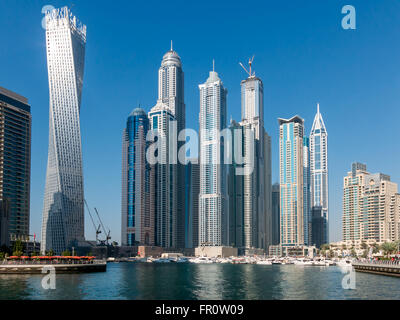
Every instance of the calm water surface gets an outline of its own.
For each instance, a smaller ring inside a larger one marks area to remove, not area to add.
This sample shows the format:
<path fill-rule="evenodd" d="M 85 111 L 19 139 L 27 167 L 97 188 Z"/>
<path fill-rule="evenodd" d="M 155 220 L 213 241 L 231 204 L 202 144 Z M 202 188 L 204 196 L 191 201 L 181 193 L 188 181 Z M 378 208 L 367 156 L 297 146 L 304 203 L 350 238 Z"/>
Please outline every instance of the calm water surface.
<path fill-rule="evenodd" d="M 356 273 L 356 290 L 344 290 L 341 285 L 344 275 L 339 267 L 321 267 L 286 265 L 279 266 L 216 264 L 188 264 L 110 263 L 107 267 L 107 272 L 99 273 L 68 275 L 56 275 L 56 290 L 44 290 L 41 285 L 42 275 L 0 275 L 0 299 L 61 299 L 65 300 L 88 299 L 104 300 L 113 299 L 163 299 L 167 300 L 188 299 L 331 299 L 400 299 L 400 278 L 360 273 Z"/>

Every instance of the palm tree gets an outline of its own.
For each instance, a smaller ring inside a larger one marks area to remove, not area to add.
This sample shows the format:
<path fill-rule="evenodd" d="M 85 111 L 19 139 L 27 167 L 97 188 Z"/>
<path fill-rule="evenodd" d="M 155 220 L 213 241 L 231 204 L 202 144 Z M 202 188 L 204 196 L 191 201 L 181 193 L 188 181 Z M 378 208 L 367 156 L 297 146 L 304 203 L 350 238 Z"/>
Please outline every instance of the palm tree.
<path fill-rule="evenodd" d="M 380 248 L 384 251 L 385 255 L 387 255 L 387 257 L 398 249 L 397 244 L 394 242 L 386 242 L 382 244 Z"/>
<path fill-rule="evenodd" d="M 21 240 L 16 240 L 13 247 L 13 254 L 14 256 L 18 256 L 19 257 L 23 255 L 23 245 Z"/>

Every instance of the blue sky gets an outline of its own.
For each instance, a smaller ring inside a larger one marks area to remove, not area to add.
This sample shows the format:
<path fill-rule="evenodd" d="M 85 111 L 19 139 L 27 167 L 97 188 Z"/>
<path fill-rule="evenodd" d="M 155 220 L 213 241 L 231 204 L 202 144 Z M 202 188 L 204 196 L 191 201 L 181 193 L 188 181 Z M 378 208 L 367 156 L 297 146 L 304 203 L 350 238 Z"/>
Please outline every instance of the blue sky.
<path fill-rule="evenodd" d="M 254 69 L 264 82 L 265 102 L 265 127 L 272 138 L 273 182 L 278 181 L 278 117 L 289 117 L 298 114 L 306 120 L 306 132 L 310 131 L 317 103 L 321 103 L 321 109 L 329 135 L 330 236 L 332 241 L 341 240 L 342 190 L 343 180 L 353 161 L 365 162 L 371 172 L 381 172 L 391 175 L 393 181 L 400 183 L 399 161 L 400 157 L 398 120 L 400 116 L 400 2 L 395 0 L 375 1 L 310 1 L 220 1 L 93 1 L 87 0 L 63 1 L 1 0 L 0 5 L 0 85 L 27 97 L 32 107 L 31 231 L 40 236 L 48 141 L 48 87 L 45 45 L 45 33 L 41 26 L 42 14 L 41 9 L 44 5 L 71 6 L 74 13 L 88 27 L 85 71 L 81 117 L 84 169 L 85 197 L 91 207 L 97 207 L 114 240 L 120 241 L 121 137 L 127 116 L 139 104 L 148 111 L 157 101 L 157 73 L 163 54 L 169 49 L 171 40 L 182 59 L 185 76 L 185 99 L 187 110 L 187 127 L 198 129 L 199 96 L 198 85 L 205 81 L 215 59 L 216 69 L 228 90 L 228 116 L 240 120 L 240 81 L 246 77 L 238 62 L 246 62 L 250 56 L 255 55 Z M 346 3 L 356 7 L 357 30 L 342 30 L 341 25 L 341 9 Z M 95 239 L 93 228 L 86 214 L 86 237 Z"/>

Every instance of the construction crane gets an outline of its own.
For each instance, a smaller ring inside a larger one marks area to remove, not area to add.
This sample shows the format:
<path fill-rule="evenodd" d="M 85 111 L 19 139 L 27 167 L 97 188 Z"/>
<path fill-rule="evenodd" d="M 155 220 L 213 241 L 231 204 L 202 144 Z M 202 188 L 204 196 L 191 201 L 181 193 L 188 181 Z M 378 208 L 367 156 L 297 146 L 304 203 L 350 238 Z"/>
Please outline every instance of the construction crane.
<path fill-rule="evenodd" d="M 239 62 L 239 64 L 245 71 L 249 76 L 250 78 L 255 76 L 255 72 L 252 72 L 252 64 L 254 59 L 254 55 L 251 59 L 250 58 L 248 63 L 249 65 L 249 71 L 245 68 L 241 62 Z"/>
<path fill-rule="evenodd" d="M 109 240 L 111 240 L 110 231 L 110 229 L 108 229 L 108 233 L 106 230 L 101 219 L 97 209 L 95 208 L 94 208 L 101 225 L 103 229 L 104 233 L 106 236 L 106 237 L 105 241 L 107 246 L 109 245 Z"/>
<path fill-rule="evenodd" d="M 84 200 L 86 206 L 90 217 L 96 233 L 96 244 L 97 246 L 100 242 L 99 238 L 99 234 L 102 233 L 101 229 L 101 225 L 99 224 L 97 228 L 96 225 L 86 200 Z"/>

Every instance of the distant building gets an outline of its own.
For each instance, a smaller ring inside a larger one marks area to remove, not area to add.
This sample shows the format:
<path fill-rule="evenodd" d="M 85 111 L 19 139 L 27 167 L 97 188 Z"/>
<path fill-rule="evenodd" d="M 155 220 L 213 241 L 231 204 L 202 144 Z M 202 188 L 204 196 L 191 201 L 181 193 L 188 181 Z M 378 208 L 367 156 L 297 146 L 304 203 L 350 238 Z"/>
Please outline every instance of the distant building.
<path fill-rule="evenodd" d="M 185 227 L 186 229 L 185 234 L 186 238 L 185 245 L 186 248 L 195 248 L 198 246 L 199 232 L 199 207 L 198 203 L 199 199 L 200 183 L 199 178 L 200 172 L 200 168 L 198 162 L 198 158 L 194 159 L 188 159 L 190 160 L 186 167 L 186 172 L 185 176 L 186 180 L 186 222 Z"/>
<path fill-rule="evenodd" d="M 199 246 L 207 245 L 210 246 L 226 246 L 228 233 L 228 218 L 227 177 L 226 167 L 223 162 L 225 151 L 225 140 L 220 138 L 220 134 L 226 127 L 226 100 L 227 92 L 217 72 L 211 71 L 207 80 L 204 84 L 199 85 L 200 95 L 200 110 L 199 121 L 200 143 L 200 182 L 199 205 Z"/>
<path fill-rule="evenodd" d="M 304 125 L 304 121 L 300 116 L 295 116 L 290 119 L 279 119 L 280 131 L 280 143 L 279 147 L 280 151 L 280 214 L 281 218 L 280 225 L 280 229 L 281 244 L 283 247 L 288 246 L 301 246 L 306 243 L 305 234 L 305 223 L 303 193 L 303 179 L 304 174 L 303 169 L 304 164 L 303 160 L 304 156 L 303 149 Z"/>
<path fill-rule="evenodd" d="M 86 39 L 86 26 L 80 23 L 67 7 L 51 10 L 46 13 L 46 42 L 50 101 L 49 114 L 49 143 L 42 225 L 41 252 L 53 249 L 56 254 L 60 254 L 67 249 L 71 249 L 78 242 L 84 241 L 84 197 L 82 151 L 80 125 L 80 114 L 83 83 Z"/>
<path fill-rule="evenodd" d="M 27 99 L 19 95 L 4 88 L 0 87 L 0 195 L 2 218 L 1 238 L 6 242 L 18 239 L 26 241 L 29 237 L 30 213 L 30 187 L 31 153 L 31 119 L 30 106 Z"/>
<path fill-rule="evenodd" d="M 315 206 L 318 207 L 322 207 L 322 217 L 324 220 L 324 229 L 322 234 L 326 238 L 322 239 L 323 243 L 329 243 L 329 205 L 328 182 L 328 134 L 320 110 L 318 103 L 317 112 L 315 117 L 310 135 L 310 162 L 311 184 L 311 198 L 310 209 Z"/>
<path fill-rule="evenodd" d="M 280 187 L 279 183 L 275 183 L 272 187 L 272 245 L 279 245 L 280 243 Z"/>
<path fill-rule="evenodd" d="M 136 108 L 129 116 L 123 133 L 122 194 L 122 227 L 121 240 L 122 246 L 154 245 L 155 241 L 155 228 L 154 205 L 151 198 L 151 167 L 146 160 L 146 149 L 147 145 L 146 138 L 149 128 L 149 120 L 144 110 L 140 108 Z"/>

